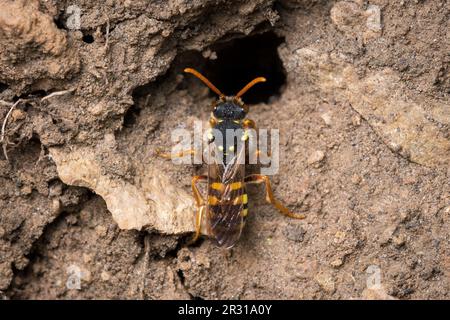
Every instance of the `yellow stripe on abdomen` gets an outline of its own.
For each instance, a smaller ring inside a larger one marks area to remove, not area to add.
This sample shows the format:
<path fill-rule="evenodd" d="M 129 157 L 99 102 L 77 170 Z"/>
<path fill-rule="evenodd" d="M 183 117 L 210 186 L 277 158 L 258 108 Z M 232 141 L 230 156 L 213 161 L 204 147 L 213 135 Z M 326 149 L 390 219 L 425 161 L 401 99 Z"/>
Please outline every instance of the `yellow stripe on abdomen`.
<path fill-rule="evenodd" d="M 218 198 L 214 196 L 210 195 L 208 197 L 208 204 L 211 205 L 216 205 L 220 202 Z"/>
<path fill-rule="evenodd" d="M 212 183 L 211 184 L 211 188 L 215 190 L 220 190 L 220 191 L 224 190 L 225 187 L 224 184 L 223 184 L 219 182 L 214 182 Z"/>
<path fill-rule="evenodd" d="M 230 184 L 226 185 L 223 185 L 225 184 L 219 182 L 215 182 L 211 183 L 211 188 L 215 190 L 223 191 L 226 187 L 227 188 L 230 190 L 237 190 L 242 188 L 243 187 L 243 183 L 239 181 L 238 182 L 234 182 Z"/>
<path fill-rule="evenodd" d="M 235 198 L 234 199 L 233 203 L 234 205 L 241 204 L 246 204 L 248 202 L 248 198 L 247 194 L 243 194 Z"/>
<path fill-rule="evenodd" d="M 243 187 L 243 183 L 239 181 L 238 182 L 234 182 L 229 185 L 231 190 L 237 190 L 242 188 Z"/>

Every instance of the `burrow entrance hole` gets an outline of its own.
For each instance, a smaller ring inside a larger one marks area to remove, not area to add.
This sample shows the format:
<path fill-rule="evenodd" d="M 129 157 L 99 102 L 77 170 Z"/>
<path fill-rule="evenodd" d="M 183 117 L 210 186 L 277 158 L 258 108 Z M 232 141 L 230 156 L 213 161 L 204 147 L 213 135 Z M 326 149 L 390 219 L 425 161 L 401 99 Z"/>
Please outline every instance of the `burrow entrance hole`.
<path fill-rule="evenodd" d="M 95 39 L 94 38 L 92 34 L 83 34 L 82 41 L 88 44 L 89 44 L 93 43 Z"/>
<path fill-rule="evenodd" d="M 1 93 L 7 89 L 8 87 L 8 85 L 4 83 L 1 83 L 0 81 L 0 93 Z"/>
<path fill-rule="evenodd" d="M 195 58 L 192 56 L 184 61 L 184 67 L 191 67 L 197 69 L 202 73 L 226 95 L 229 96 L 234 95 L 248 83 L 255 78 L 261 76 L 266 78 L 267 82 L 257 84 L 243 96 L 243 101 L 248 104 L 267 103 L 280 96 L 286 82 L 286 73 L 278 53 L 278 48 L 280 44 L 284 42 L 284 38 L 278 36 L 272 31 L 231 40 L 213 45 L 207 50 L 210 54 L 208 59 L 197 53 Z M 216 95 L 211 92 L 212 96 Z"/>
<path fill-rule="evenodd" d="M 204 75 L 226 95 L 234 95 L 248 83 L 256 77 L 263 76 L 268 80 L 264 83 L 259 83 L 249 90 L 242 98 L 246 104 L 269 103 L 280 96 L 286 83 L 286 72 L 278 53 L 278 46 L 284 42 L 284 38 L 277 35 L 271 31 L 226 41 L 221 41 L 209 47 L 210 57 L 205 57 L 202 53 L 193 50 L 184 52 L 178 55 L 167 73 L 161 76 L 157 80 L 134 89 L 133 94 L 134 106 L 127 111 L 124 118 L 124 127 L 132 127 L 135 123 L 147 95 L 153 90 L 167 81 L 174 81 L 173 76 L 182 74 L 184 68 L 189 67 L 196 69 Z M 178 88 L 188 89 L 194 86 L 204 87 L 199 80 L 190 75 L 186 75 L 184 80 Z M 214 92 L 210 91 L 210 95 L 217 98 Z"/>

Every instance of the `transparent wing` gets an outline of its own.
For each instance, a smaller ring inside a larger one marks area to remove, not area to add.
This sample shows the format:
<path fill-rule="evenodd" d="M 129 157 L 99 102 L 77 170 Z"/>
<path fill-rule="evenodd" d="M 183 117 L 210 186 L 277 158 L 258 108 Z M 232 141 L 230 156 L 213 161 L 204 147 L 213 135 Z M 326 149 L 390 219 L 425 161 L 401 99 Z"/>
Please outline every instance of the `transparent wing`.
<path fill-rule="evenodd" d="M 233 246 L 239 240 L 244 224 L 244 218 L 242 214 L 244 207 L 244 196 L 245 192 L 244 183 L 245 168 L 242 159 L 245 155 L 242 149 L 226 164 L 220 163 L 210 164 L 209 169 L 208 206 L 207 213 L 209 222 L 210 232 L 215 238 L 219 245 L 228 248 Z M 216 148 L 212 143 L 211 148 Z"/>

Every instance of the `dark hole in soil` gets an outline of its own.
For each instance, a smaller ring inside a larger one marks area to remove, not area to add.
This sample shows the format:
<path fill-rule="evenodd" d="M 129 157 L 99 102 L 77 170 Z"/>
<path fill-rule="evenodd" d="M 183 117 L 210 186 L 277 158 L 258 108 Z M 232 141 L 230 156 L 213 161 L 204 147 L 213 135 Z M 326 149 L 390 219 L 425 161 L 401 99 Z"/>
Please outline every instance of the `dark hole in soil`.
<path fill-rule="evenodd" d="M 30 92 L 31 93 L 27 96 L 25 95 L 22 97 L 20 98 L 33 97 L 43 97 L 47 95 L 48 94 L 47 91 L 40 89 L 41 90 L 37 90 Z"/>
<path fill-rule="evenodd" d="M 22 105 L 22 109 L 24 112 L 28 112 L 32 107 L 33 109 L 33 107 L 30 103 L 26 103 Z"/>
<path fill-rule="evenodd" d="M 279 96 L 286 81 L 286 74 L 280 58 L 277 51 L 278 46 L 285 40 L 281 37 L 277 36 L 273 31 L 233 40 L 213 46 L 211 50 L 217 54 L 217 60 L 208 60 L 203 69 L 206 76 L 226 95 L 234 95 L 248 83 L 255 78 L 261 76 L 266 78 L 267 82 L 258 84 L 247 92 L 243 97 L 243 101 L 248 104 L 267 103 L 271 97 Z"/>
<path fill-rule="evenodd" d="M 83 42 L 90 44 L 94 42 L 94 38 L 93 35 L 89 34 L 84 34 L 82 38 Z"/>
<path fill-rule="evenodd" d="M 65 24 L 65 17 L 64 13 L 61 13 L 60 15 L 53 20 L 58 29 L 64 30 L 67 29 L 66 25 Z"/>
<path fill-rule="evenodd" d="M 133 105 L 127 110 L 124 116 L 123 125 L 125 127 L 129 128 L 133 126 L 136 122 L 141 110 L 140 108 L 135 105 Z"/>
<path fill-rule="evenodd" d="M 217 54 L 217 59 L 213 60 L 204 58 L 200 52 L 192 50 L 186 51 L 178 55 L 173 61 L 170 70 L 156 80 L 134 89 L 132 94 L 135 105 L 128 109 L 124 116 L 124 127 L 131 128 L 136 122 L 142 108 L 146 107 L 144 103 L 149 93 L 168 82 L 176 82 L 175 75 L 183 75 L 183 69 L 187 67 L 195 68 L 208 78 L 226 95 L 234 95 L 249 82 L 260 75 L 266 77 L 267 82 L 257 84 L 243 96 L 243 100 L 248 104 L 266 103 L 280 95 L 286 82 L 286 74 L 277 50 L 279 45 L 285 40 L 271 31 L 249 36 L 244 38 L 221 41 L 209 49 Z M 204 87 L 198 79 L 191 75 L 185 74 L 185 81 L 178 84 L 177 89 L 191 90 L 194 96 L 193 86 Z M 218 98 L 211 90 L 210 96 Z M 206 106 L 200 106 L 202 111 Z"/>
<path fill-rule="evenodd" d="M 7 89 L 8 87 L 8 85 L 4 83 L 1 83 L 0 81 L 0 93 L 1 93 Z"/>

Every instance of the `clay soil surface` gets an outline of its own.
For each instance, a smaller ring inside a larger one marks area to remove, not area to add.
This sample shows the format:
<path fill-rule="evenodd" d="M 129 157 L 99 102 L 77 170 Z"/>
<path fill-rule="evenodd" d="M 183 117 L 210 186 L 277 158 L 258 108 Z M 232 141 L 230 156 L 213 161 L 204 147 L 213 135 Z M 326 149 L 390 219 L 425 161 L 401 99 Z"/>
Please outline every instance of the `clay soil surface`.
<path fill-rule="evenodd" d="M 1 133 L 0 168 L 0 298 L 16 299 L 450 299 L 450 2 L 445 0 L 364 1 L 286 0 L 103 1 L 0 1 L 0 125 L 5 124 Z M 263 186 L 249 187 L 249 216 L 240 241 L 230 250 L 219 248 L 206 236 L 193 246 L 186 246 L 194 228 L 194 204 L 191 194 L 191 177 L 204 169 L 198 165 L 176 165 L 155 155 L 157 148 L 170 150 L 172 128 L 192 129 L 196 119 L 207 123 L 214 96 L 200 81 L 181 72 L 186 66 L 198 69 L 227 94 L 233 94 L 257 75 L 269 79 L 243 97 L 250 107 L 249 117 L 261 128 L 280 129 L 280 170 L 272 179 L 275 196 L 293 211 L 307 215 L 303 221 L 286 218 L 265 202 Z"/>

